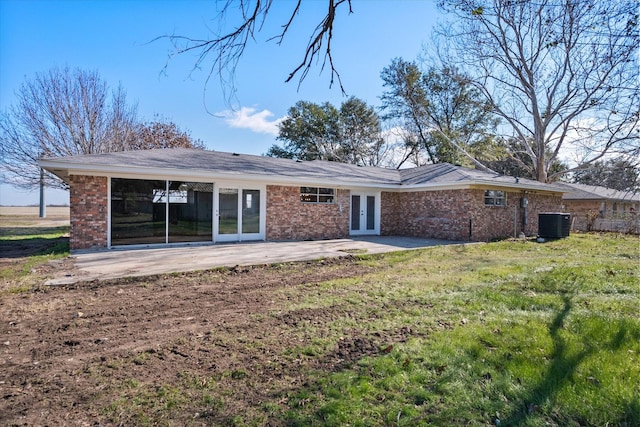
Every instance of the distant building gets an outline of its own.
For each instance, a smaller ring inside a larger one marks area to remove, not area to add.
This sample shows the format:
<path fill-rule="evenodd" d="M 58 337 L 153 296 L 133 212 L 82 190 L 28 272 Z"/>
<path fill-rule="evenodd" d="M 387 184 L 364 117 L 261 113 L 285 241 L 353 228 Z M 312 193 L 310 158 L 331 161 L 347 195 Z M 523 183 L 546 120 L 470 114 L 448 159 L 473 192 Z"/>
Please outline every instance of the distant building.
<path fill-rule="evenodd" d="M 620 191 L 598 186 L 580 184 L 556 183 L 568 190 L 563 196 L 563 211 L 571 213 L 572 229 L 582 231 L 614 231 L 634 233 L 639 233 L 640 227 L 638 212 L 640 208 L 640 192 Z"/>

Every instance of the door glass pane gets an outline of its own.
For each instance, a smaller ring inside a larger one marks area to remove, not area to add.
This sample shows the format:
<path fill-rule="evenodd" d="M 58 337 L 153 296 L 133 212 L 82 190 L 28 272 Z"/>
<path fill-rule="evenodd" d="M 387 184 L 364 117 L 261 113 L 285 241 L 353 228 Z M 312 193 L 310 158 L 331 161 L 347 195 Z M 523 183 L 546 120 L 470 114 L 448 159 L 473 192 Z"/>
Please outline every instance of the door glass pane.
<path fill-rule="evenodd" d="M 367 196 L 367 200 L 366 225 L 366 229 L 369 230 L 374 230 L 375 228 L 375 197 L 373 196 Z"/>
<path fill-rule="evenodd" d="M 238 189 L 221 188 L 219 191 L 219 207 L 218 230 L 218 234 L 238 234 Z"/>
<path fill-rule="evenodd" d="M 260 233 L 260 190 L 243 190 L 242 209 L 242 234 L 253 233 Z"/>
<path fill-rule="evenodd" d="M 165 243 L 166 233 L 166 181 L 111 178 L 111 245 L 118 245 Z"/>
<path fill-rule="evenodd" d="M 360 195 L 352 195 L 351 200 L 351 230 L 360 230 Z"/>
<path fill-rule="evenodd" d="M 169 242 L 185 242 L 208 241 L 212 241 L 212 218 L 213 184 L 207 183 L 172 181 L 169 186 Z"/>

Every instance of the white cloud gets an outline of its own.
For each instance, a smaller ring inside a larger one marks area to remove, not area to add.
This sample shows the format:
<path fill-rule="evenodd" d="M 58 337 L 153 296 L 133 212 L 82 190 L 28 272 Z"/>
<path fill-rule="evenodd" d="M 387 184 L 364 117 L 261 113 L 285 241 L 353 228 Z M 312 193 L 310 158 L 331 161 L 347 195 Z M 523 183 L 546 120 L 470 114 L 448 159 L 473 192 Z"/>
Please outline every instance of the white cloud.
<path fill-rule="evenodd" d="M 216 114 L 224 118 L 225 122 L 234 128 L 248 129 L 254 132 L 259 133 L 270 134 L 276 136 L 278 135 L 278 124 L 286 118 L 282 117 L 274 120 L 269 119 L 275 115 L 267 109 L 258 112 L 256 108 L 248 107 L 242 107 L 238 110 L 232 111 L 228 110 Z"/>

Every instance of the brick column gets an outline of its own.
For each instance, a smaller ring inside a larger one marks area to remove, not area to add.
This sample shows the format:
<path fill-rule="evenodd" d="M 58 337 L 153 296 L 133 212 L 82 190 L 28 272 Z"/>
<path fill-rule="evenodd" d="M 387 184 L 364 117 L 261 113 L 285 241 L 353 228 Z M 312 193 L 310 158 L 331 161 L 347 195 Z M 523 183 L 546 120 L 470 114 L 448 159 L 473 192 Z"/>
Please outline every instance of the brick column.
<path fill-rule="evenodd" d="M 71 224 L 70 239 L 70 250 L 84 249 L 107 248 L 107 226 L 108 204 L 107 177 L 70 175 L 70 220 Z"/>

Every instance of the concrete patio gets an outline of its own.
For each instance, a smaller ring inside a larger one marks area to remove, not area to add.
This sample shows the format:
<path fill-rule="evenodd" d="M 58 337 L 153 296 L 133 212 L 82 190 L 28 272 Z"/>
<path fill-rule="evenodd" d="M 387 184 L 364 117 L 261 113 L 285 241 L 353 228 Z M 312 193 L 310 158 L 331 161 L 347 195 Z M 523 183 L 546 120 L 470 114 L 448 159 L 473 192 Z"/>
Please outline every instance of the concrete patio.
<path fill-rule="evenodd" d="M 48 280 L 48 285 L 59 285 L 75 283 L 80 281 L 105 280 L 118 278 L 203 270 L 220 267 L 228 267 L 267 264 L 286 262 L 315 260 L 324 258 L 346 256 L 350 254 L 376 254 L 395 251 L 418 249 L 432 246 L 458 244 L 463 242 L 407 237 L 383 236 L 371 236 L 331 240 L 281 242 L 248 242 L 207 245 L 185 245 L 157 248 L 118 249 L 95 251 L 84 251 L 72 254 L 78 271 Z"/>

